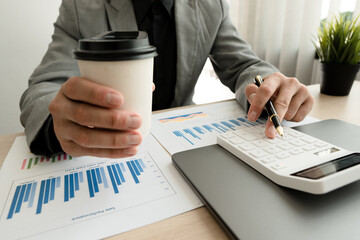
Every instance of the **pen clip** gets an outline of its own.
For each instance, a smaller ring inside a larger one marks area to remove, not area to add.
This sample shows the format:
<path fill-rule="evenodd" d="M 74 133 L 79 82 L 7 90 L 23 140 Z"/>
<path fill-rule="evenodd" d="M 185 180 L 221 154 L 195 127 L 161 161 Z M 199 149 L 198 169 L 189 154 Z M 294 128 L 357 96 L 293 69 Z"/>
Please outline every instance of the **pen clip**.
<path fill-rule="evenodd" d="M 263 82 L 263 81 L 260 75 L 256 75 L 258 76 L 255 76 L 254 80 L 256 85 L 259 87 L 260 87 L 260 86 Z"/>

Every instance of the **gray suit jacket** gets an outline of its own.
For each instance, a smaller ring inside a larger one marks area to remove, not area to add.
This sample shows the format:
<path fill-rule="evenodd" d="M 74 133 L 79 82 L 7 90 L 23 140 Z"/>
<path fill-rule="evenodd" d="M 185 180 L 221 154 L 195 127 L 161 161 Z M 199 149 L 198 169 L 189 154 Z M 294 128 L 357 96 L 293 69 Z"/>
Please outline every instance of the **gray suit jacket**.
<path fill-rule="evenodd" d="M 227 4 L 225 0 L 175 0 L 175 18 L 177 45 L 177 79 L 174 99 L 172 107 L 191 104 L 195 85 L 207 58 L 209 57 L 215 70 L 223 84 L 230 88 L 235 93 L 238 100 L 245 107 L 246 99 L 244 95 L 244 89 L 247 84 L 252 81 L 252 77 L 257 74 L 265 76 L 279 70 L 256 57 L 246 42 L 241 39 L 230 20 Z M 48 106 L 55 96 L 63 83 L 71 76 L 81 76 L 78 67 L 73 55 L 73 51 L 77 46 L 77 40 L 84 38 L 90 38 L 103 32 L 111 30 L 123 31 L 128 30 L 137 30 L 137 24 L 131 0 L 63 0 L 58 18 L 54 25 L 55 29 L 48 49 L 41 63 L 35 70 L 29 80 L 29 87 L 24 93 L 20 102 L 21 112 L 21 122 L 25 128 L 28 144 L 32 142 L 43 124 L 49 116 Z"/>

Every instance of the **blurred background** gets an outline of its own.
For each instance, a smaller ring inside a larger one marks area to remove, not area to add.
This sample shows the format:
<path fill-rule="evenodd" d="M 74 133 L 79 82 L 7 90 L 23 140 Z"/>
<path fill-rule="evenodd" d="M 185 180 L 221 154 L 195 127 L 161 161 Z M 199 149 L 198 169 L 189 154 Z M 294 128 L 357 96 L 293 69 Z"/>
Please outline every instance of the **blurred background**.
<path fill-rule="evenodd" d="M 271 63 L 280 69 L 285 75 L 295 77 L 305 84 L 314 84 L 319 82 L 321 73 L 318 67 L 318 62 L 315 58 L 315 50 L 312 42 L 322 19 L 326 19 L 334 13 L 347 12 L 357 15 L 360 13 L 360 0 L 229 0 L 231 17 L 241 36 L 248 42 L 259 57 Z M 33 70 L 40 62 L 50 41 L 54 23 L 57 17 L 61 0 L 17 0 L 13 1 L 0 1 L 0 74 L 1 78 L 0 85 L 0 135 L 14 133 L 23 131 L 19 118 L 20 113 L 19 106 L 19 99 L 27 87 L 27 81 Z M 226 87 L 222 86 L 213 71 L 211 64 L 207 62 L 196 86 L 194 100 L 198 104 L 233 98 L 234 96 Z"/>

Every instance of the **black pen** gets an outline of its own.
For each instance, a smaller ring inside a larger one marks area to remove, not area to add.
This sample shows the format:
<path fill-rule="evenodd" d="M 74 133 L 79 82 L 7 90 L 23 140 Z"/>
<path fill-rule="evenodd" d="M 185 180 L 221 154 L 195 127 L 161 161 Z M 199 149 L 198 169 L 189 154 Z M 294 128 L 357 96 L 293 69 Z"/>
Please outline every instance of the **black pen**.
<path fill-rule="evenodd" d="M 279 117 L 270 99 L 269 99 L 265 106 L 267 112 L 269 116 L 270 121 L 273 122 L 274 125 L 277 131 L 282 138 L 284 135 L 283 129 L 280 123 Z M 263 83 L 261 76 L 257 75 L 254 79 L 255 83 L 259 88 L 262 83 Z"/>

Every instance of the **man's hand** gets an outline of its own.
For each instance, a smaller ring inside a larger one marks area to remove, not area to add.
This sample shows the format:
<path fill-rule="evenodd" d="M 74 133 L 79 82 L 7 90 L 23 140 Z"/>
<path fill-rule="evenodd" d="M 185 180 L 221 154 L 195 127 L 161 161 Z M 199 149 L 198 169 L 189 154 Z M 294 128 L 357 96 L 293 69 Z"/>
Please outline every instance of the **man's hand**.
<path fill-rule="evenodd" d="M 281 121 L 284 119 L 294 121 L 302 121 L 311 110 L 314 102 L 315 101 L 305 85 L 301 84 L 296 78 L 289 78 L 280 73 L 275 73 L 264 78 L 264 83 L 258 88 L 255 84 L 250 84 L 246 87 L 245 92 L 248 100 L 251 105 L 248 112 L 248 118 L 251 122 L 257 120 L 263 110 L 266 103 L 271 97 L 272 101 Z M 274 138 L 276 135 L 276 131 L 274 126 L 268 119 L 265 132 L 269 138 Z"/>
<path fill-rule="evenodd" d="M 67 153 L 73 156 L 82 156 L 87 155 L 101 157 L 118 158 L 131 156 L 137 154 L 137 146 L 142 142 L 142 136 L 136 129 L 140 127 L 141 123 L 141 117 L 134 112 L 122 110 L 119 109 L 122 105 L 124 101 L 122 94 L 108 87 L 103 86 L 79 77 L 72 77 L 65 82 L 56 96 L 49 106 L 49 110 L 53 118 L 54 130 L 63 150 Z"/>

